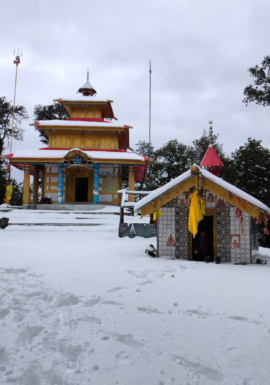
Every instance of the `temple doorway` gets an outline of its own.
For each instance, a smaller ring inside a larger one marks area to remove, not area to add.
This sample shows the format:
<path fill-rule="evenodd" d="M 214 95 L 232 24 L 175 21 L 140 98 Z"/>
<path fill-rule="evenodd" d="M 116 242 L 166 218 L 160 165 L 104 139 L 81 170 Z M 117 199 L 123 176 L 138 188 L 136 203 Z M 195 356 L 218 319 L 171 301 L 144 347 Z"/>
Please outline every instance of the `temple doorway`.
<path fill-rule="evenodd" d="M 75 201 L 78 202 L 88 202 L 88 178 L 86 177 L 84 178 L 76 178 L 76 182 L 75 197 Z"/>
<path fill-rule="evenodd" d="M 198 231 L 196 237 L 192 241 L 192 260 L 199 261 L 205 261 L 205 257 L 210 257 L 210 261 L 214 261 L 214 216 L 204 216 L 203 220 L 199 222 Z"/>

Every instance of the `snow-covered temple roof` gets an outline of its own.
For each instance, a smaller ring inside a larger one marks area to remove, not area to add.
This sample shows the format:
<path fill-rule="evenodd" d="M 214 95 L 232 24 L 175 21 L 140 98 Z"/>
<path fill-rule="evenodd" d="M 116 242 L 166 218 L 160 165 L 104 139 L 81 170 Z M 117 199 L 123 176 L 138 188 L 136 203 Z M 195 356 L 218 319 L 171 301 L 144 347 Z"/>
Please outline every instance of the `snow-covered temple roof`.
<path fill-rule="evenodd" d="M 132 128 L 131 126 L 122 124 L 118 122 L 106 121 L 91 121 L 69 120 L 44 120 L 42 121 L 38 121 L 29 125 L 44 126 L 55 126 L 62 127 L 60 126 L 71 127 L 97 127 L 104 128 L 102 127 L 115 128 Z"/>
<path fill-rule="evenodd" d="M 218 177 L 214 175 L 208 171 L 196 165 L 196 166 L 203 177 L 212 182 L 216 185 L 229 192 L 233 195 L 242 200 L 249 203 L 266 212 L 270 215 L 270 208 L 257 199 L 253 197 L 247 193 Z M 138 211 L 151 202 L 152 202 L 157 198 L 162 197 L 166 193 L 178 185 L 179 185 L 193 176 L 192 172 L 193 171 L 189 170 L 184 173 L 178 177 L 171 181 L 165 185 L 155 190 L 150 194 L 139 201 L 135 205 L 134 210 Z M 158 208 L 158 201 L 155 201 L 155 209 Z M 242 211 L 245 211 L 244 207 Z"/>
<path fill-rule="evenodd" d="M 93 161 L 96 159 L 107 161 L 106 160 L 128 161 L 132 161 L 144 163 L 148 158 L 131 152 L 118 150 L 83 150 L 75 148 L 67 150 L 67 149 L 56 150 L 47 148 L 49 149 L 45 149 L 33 150 L 34 149 L 16 151 L 13 153 L 4 155 L 5 158 L 9 158 L 15 161 L 18 159 L 22 161 L 25 159 L 29 160 L 50 159 L 64 159 L 70 152 L 75 151 L 80 151 L 88 156 Z"/>
<path fill-rule="evenodd" d="M 78 102 L 95 103 L 95 102 L 102 103 L 107 103 L 107 102 L 111 103 L 114 101 L 109 99 L 93 96 L 84 96 L 80 94 L 75 94 L 69 97 L 63 97 L 55 99 L 54 100 L 54 101 L 63 102 L 71 101 Z"/>

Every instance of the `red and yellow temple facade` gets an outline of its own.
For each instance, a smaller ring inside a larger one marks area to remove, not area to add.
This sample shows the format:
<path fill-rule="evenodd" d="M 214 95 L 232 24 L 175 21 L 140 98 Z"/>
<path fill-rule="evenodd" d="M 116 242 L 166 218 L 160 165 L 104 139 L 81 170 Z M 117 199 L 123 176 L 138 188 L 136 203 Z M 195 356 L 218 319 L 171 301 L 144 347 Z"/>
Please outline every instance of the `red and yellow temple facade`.
<path fill-rule="evenodd" d="M 115 117 L 112 106 L 113 101 L 96 97 L 96 92 L 89 82 L 87 77 L 87 81 L 75 96 L 68 98 L 59 98 L 54 100 L 64 108 L 68 117 L 64 120 L 48 120 L 38 121 L 30 125 L 43 133 L 48 139 L 48 147 L 35 150 L 24 150 L 5 155 L 9 159 L 12 165 L 24 171 L 23 205 L 29 205 L 30 181 L 30 175 L 34 176 L 33 191 L 33 203 L 38 204 L 38 191 L 39 179 L 42 179 L 42 192 L 41 203 L 70 203 L 119 204 L 119 196 L 117 192 L 122 186 L 123 179 L 128 181 L 129 190 L 134 190 L 136 181 L 144 181 L 148 158 L 134 153 L 130 148 L 130 134 L 131 126 L 119 123 Z M 135 199 L 130 194 L 130 200 Z"/>

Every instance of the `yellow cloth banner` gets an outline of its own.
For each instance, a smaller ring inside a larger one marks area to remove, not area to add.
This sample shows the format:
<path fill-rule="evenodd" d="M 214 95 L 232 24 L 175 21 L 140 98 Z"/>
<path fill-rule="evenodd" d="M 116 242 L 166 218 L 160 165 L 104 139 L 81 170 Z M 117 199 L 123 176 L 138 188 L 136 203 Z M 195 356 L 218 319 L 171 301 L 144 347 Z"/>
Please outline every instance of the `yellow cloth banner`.
<path fill-rule="evenodd" d="M 200 195 L 198 198 L 198 190 L 196 189 L 190 198 L 191 200 L 189 214 L 189 218 L 188 227 L 189 231 L 193 234 L 194 239 L 198 231 L 198 224 L 203 218 L 204 213 L 205 215 L 204 202 Z"/>
<path fill-rule="evenodd" d="M 13 186 L 11 185 L 9 186 L 7 186 L 6 189 L 6 195 L 5 193 L 6 199 L 6 203 L 9 204 L 10 202 L 13 190 Z"/>
<path fill-rule="evenodd" d="M 153 214 L 153 219 L 154 221 L 157 220 L 158 217 L 163 215 L 161 211 L 158 209 L 154 211 Z"/>

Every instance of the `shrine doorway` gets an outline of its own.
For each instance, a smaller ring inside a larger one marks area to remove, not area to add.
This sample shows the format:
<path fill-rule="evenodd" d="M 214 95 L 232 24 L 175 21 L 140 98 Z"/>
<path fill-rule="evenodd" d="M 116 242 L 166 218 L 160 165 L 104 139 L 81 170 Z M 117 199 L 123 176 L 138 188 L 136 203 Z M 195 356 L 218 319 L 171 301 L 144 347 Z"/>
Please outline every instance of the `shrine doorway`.
<path fill-rule="evenodd" d="M 88 202 L 88 178 L 86 177 L 82 178 L 76 178 L 76 182 L 75 197 L 75 202 Z"/>
<path fill-rule="evenodd" d="M 189 239 L 189 259 L 196 261 L 205 261 L 205 255 L 198 255 L 200 254 L 194 251 L 197 250 L 202 246 L 201 233 L 204 232 L 204 236 L 206 237 L 207 241 L 206 240 L 207 246 L 207 250 L 203 250 L 210 258 L 213 262 L 216 258 L 216 214 L 215 209 L 205 209 L 206 213 L 202 221 L 199 222 L 198 228 L 198 232 L 194 240 L 190 232 Z"/>

